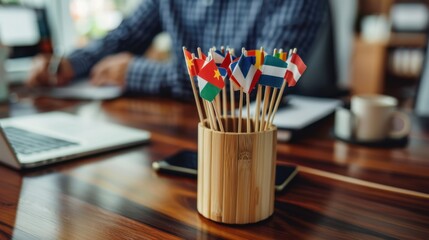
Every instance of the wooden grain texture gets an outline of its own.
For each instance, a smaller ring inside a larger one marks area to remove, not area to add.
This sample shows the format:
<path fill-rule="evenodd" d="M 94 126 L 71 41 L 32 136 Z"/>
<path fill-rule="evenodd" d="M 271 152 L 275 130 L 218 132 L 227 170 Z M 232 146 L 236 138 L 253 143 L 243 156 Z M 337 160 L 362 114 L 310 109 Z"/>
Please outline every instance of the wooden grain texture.
<path fill-rule="evenodd" d="M 271 168 L 271 177 L 269 185 L 270 186 L 275 186 L 276 173 L 276 169 L 277 151 L 276 153 L 277 145 L 277 128 L 272 125 L 270 125 L 270 129 L 269 130 L 273 129 L 272 135 L 268 135 L 268 136 L 272 142 L 273 142 L 271 151 L 272 155 Z M 269 208 L 268 212 L 270 216 L 273 213 L 274 209 L 275 195 L 275 188 L 273 187 L 271 189 L 270 187 L 269 198 Z"/>
<path fill-rule="evenodd" d="M 88 114 L 89 109 L 94 118 L 152 131 L 152 140 L 149 144 L 93 156 L 20 173 L 0 165 L 0 239 L 191 239 L 426 239 L 429 234 L 429 204 L 427 199 L 403 193 L 388 191 L 317 173 L 323 172 L 358 180 L 429 194 L 429 120 L 411 115 L 413 124 L 408 145 L 403 148 L 371 148 L 343 143 L 332 138 L 330 134 L 333 118 L 328 118 L 292 144 L 278 143 L 277 148 L 277 164 L 292 163 L 317 171 L 301 171 L 286 190 L 276 195 L 273 215 L 261 223 L 237 226 L 216 223 L 201 216 L 197 210 L 197 179 L 155 173 L 151 168 L 152 161 L 159 160 L 185 148 L 196 150 L 198 135 L 197 127 L 198 117 L 195 105 L 171 100 L 151 98 L 123 98 L 104 102 L 98 105 L 89 102 L 69 101 L 39 98 L 30 100 L 24 100 L 0 109 L 0 117 L 15 116 L 54 110 L 60 110 L 78 114 Z"/>
<path fill-rule="evenodd" d="M 203 176 L 206 177 L 210 177 L 210 206 L 211 204 L 210 213 L 210 219 L 220 222 L 222 222 L 223 204 L 223 166 L 224 164 L 223 159 L 223 155 L 225 143 L 225 135 L 220 133 L 212 133 L 211 143 L 205 144 L 204 148 L 211 148 L 211 156 L 209 162 L 211 162 L 210 169 L 211 173 L 210 176 Z M 207 159 L 203 159 L 204 162 Z"/>
<path fill-rule="evenodd" d="M 203 155 L 203 162 L 204 160 L 202 172 L 203 172 L 203 186 L 202 191 L 203 189 L 202 204 L 203 208 L 202 213 L 204 216 L 209 217 L 211 216 L 211 184 L 212 176 L 211 178 L 212 170 L 211 172 L 212 166 L 212 150 L 214 149 L 204 147 Z M 208 130 L 209 129 L 204 129 L 203 134 L 203 144 L 207 144 L 212 142 L 212 131 Z"/>
<path fill-rule="evenodd" d="M 239 156 L 237 155 L 238 149 L 238 136 L 235 134 L 226 134 L 225 136 L 224 153 L 224 178 L 229 180 L 223 182 L 223 196 L 230 196 L 237 192 L 237 183 L 236 179 L 237 167 L 237 161 L 235 160 Z M 236 216 L 236 198 L 229 198 L 223 197 L 223 222 L 228 223 L 234 223 Z"/>
<path fill-rule="evenodd" d="M 250 196 L 251 167 L 252 159 L 252 150 L 254 146 L 254 136 L 253 134 L 249 136 L 242 134 L 238 135 L 237 169 L 236 176 L 237 180 L 236 205 L 236 223 L 247 223 L 249 218 Z"/>
<path fill-rule="evenodd" d="M 198 139 L 200 139 L 198 142 L 198 150 L 197 148 L 198 156 L 198 172 L 203 172 L 204 170 L 204 163 L 203 159 L 204 153 L 204 127 L 203 127 L 205 123 L 200 123 L 198 129 Z M 203 174 L 198 174 L 198 180 L 197 185 L 198 183 L 197 195 L 198 193 L 197 199 L 202 199 L 203 197 Z M 200 212 L 204 211 L 203 210 L 203 205 L 202 201 L 198 201 L 197 204 L 197 210 Z"/>

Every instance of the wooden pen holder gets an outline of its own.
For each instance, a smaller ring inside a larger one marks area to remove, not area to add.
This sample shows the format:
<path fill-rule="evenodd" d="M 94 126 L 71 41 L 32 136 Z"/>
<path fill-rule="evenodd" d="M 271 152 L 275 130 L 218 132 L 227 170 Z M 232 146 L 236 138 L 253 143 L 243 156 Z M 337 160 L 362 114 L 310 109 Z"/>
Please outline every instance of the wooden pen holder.
<path fill-rule="evenodd" d="M 200 214 L 214 221 L 231 224 L 241 224 L 254 223 L 265 219 L 272 215 L 274 210 L 274 191 L 277 133 L 276 127 L 272 126 L 267 130 L 259 132 L 243 133 L 232 132 L 226 127 L 225 132 L 215 131 L 200 123 L 198 127 L 198 185 L 197 208 Z M 239 121 L 235 119 L 223 119 L 224 126 L 236 126 L 233 122 Z M 246 126 L 244 120 L 242 125 Z"/>

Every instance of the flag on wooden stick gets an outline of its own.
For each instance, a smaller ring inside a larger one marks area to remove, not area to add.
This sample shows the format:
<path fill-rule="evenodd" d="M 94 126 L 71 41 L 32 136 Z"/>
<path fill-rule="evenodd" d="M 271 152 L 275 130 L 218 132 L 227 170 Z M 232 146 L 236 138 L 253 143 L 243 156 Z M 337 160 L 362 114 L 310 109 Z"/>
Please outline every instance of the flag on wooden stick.
<path fill-rule="evenodd" d="M 248 57 L 252 56 L 255 57 L 255 62 L 254 64 L 256 68 L 261 69 L 262 66 L 264 62 L 264 55 L 265 55 L 263 51 L 257 50 L 249 50 L 245 52 Z"/>
<path fill-rule="evenodd" d="M 250 93 L 253 89 L 258 81 L 261 74 L 261 71 L 255 67 L 252 63 L 251 57 L 247 57 L 243 55 L 242 55 L 237 63 L 236 67 L 234 69 L 232 74 L 238 82 L 243 89 L 244 93 Z"/>
<path fill-rule="evenodd" d="M 194 64 L 194 58 L 192 57 L 192 53 L 185 49 L 184 50 L 186 61 L 186 65 L 188 69 L 189 75 L 192 77 L 196 76 L 197 74 Z"/>
<path fill-rule="evenodd" d="M 239 58 L 236 58 L 229 66 L 227 69 L 227 73 L 229 77 L 229 78 L 232 82 L 234 91 L 236 91 L 240 90 L 240 84 L 237 80 L 233 74 L 232 74 L 238 62 Z"/>
<path fill-rule="evenodd" d="M 209 55 L 211 55 L 214 60 L 216 64 L 216 65 L 220 66 L 224 60 L 225 58 L 224 54 L 219 50 L 214 50 L 216 51 L 211 51 Z"/>
<path fill-rule="evenodd" d="M 200 91 L 200 96 L 205 99 L 211 102 L 218 95 L 221 90 L 225 85 L 221 74 L 214 61 L 215 60 L 207 61 L 199 71 L 197 76 L 199 89 Z M 200 66 L 201 62 L 198 62 L 197 66 Z"/>
<path fill-rule="evenodd" d="M 263 63 L 262 70 L 262 74 L 258 83 L 265 86 L 269 86 L 277 88 L 281 88 L 282 85 L 284 80 L 284 76 L 285 76 L 288 64 L 279 58 L 270 55 L 266 56 L 265 55 L 264 65 Z"/>
<path fill-rule="evenodd" d="M 307 67 L 304 63 L 303 61 L 297 53 L 293 53 L 289 61 L 288 62 L 288 67 L 285 76 L 285 78 L 287 82 L 289 87 L 295 86 L 299 79 L 305 71 Z"/>

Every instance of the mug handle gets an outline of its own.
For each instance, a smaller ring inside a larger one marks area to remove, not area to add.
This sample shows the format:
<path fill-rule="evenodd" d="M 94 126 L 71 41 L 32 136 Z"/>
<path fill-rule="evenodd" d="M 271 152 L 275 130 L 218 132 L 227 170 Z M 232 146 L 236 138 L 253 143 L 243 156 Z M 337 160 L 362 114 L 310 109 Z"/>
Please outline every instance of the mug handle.
<path fill-rule="evenodd" d="M 403 123 L 403 125 L 402 129 L 396 130 L 392 130 L 389 134 L 390 138 L 397 139 L 404 137 L 409 134 L 411 126 L 410 120 L 408 116 L 404 113 L 399 111 L 395 111 L 393 114 L 392 119 L 395 118 L 401 119 Z"/>

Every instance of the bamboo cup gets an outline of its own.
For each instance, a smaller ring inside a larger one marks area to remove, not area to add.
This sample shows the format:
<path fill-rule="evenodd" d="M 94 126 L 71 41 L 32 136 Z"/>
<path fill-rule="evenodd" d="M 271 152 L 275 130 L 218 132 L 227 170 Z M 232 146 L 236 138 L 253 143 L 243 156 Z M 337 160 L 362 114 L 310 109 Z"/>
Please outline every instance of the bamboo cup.
<path fill-rule="evenodd" d="M 231 224 L 241 224 L 254 223 L 265 219 L 272 215 L 274 210 L 274 187 L 276 154 L 277 130 L 272 124 L 267 130 L 263 131 L 246 133 L 246 120 L 242 120 L 243 133 L 232 132 L 233 121 L 238 119 L 222 119 L 224 126 L 231 126 L 231 129 L 225 129 L 225 132 L 215 131 L 206 127 L 208 125 L 199 123 L 198 130 L 198 185 L 197 208 L 200 214 L 213 221 Z"/>

